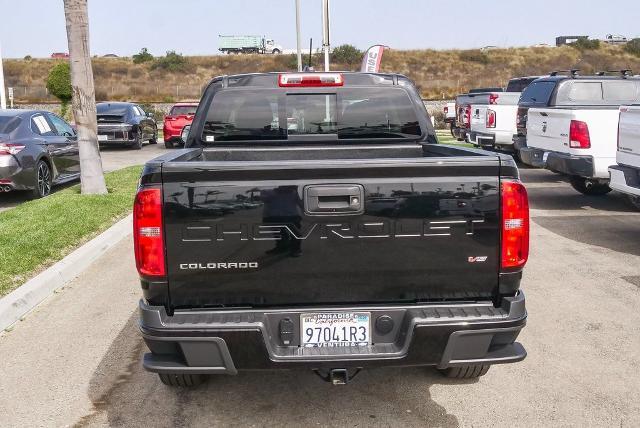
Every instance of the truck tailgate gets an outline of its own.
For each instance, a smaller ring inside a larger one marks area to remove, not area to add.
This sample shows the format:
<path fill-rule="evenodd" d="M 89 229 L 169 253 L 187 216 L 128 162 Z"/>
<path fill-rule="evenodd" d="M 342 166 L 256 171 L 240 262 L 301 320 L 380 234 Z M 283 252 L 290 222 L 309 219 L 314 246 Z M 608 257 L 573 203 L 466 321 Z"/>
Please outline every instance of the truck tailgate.
<path fill-rule="evenodd" d="M 227 162 L 204 161 L 163 163 L 162 170 L 167 267 L 171 307 L 248 306 L 285 306 L 289 305 L 414 302 L 447 299 L 473 300 L 491 298 L 496 292 L 500 257 L 499 196 L 500 161 L 498 157 L 479 157 L 355 160 Z"/>

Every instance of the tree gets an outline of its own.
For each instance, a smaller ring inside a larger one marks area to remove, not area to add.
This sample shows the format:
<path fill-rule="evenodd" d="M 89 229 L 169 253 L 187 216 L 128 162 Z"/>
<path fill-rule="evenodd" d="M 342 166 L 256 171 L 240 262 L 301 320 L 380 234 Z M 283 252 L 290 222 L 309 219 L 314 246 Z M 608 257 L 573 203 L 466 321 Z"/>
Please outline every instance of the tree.
<path fill-rule="evenodd" d="M 134 64 L 138 64 L 146 62 L 153 61 L 154 59 L 153 54 L 149 53 L 147 48 L 146 47 L 141 49 L 141 50 L 138 54 L 134 54 L 132 57 L 133 61 Z"/>
<path fill-rule="evenodd" d="M 70 74 L 70 67 L 68 61 L 62 61 L 53 66 L 49 73 L 46 83 L 47 90 L 54 96 L 60 100 L 61 104 L 61 116 L 65 116 L 67 111 L 68 105 L 72 98 L 72 90 Z"/>
<path fill-rule="evenodd" d="M 72 108 L 76 124 L 79 150 L 81 174 L 81 194 L 106 194 L 107 190 L 104 178 L 97 137 L 97 120 L 94 82 L 89 47 L 89 34 L 87 4 L 87 0 L 63 0 L 70 59 L 69 58 L 72 92 Z"/>
<path fill-rule="evenodd" d="M 346 44 L 335 47 L 331 54 L 331 58 L 334 63 L 341 64 L 345 64 L 352 65 L 359 64 L 362 60 L 363 52 L 358 49 L 352 45 Z"/>

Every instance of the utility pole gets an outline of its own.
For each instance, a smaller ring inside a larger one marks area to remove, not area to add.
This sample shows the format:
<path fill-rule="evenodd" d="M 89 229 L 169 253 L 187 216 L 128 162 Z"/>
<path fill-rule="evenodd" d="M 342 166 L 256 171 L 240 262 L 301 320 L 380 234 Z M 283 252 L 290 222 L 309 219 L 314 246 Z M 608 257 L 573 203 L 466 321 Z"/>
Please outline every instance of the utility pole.
<path fill-rule="evenodd" d="M 1 46 L 0 44 L 0 109 L 6 109 L 6 96 L 4 78 L 2 59 L 2 55 Z"/>
<path fill-rule="evenodd" d="M 324 51 L 324 71 L 329 71 L 329 52 L 330 48 L 329 27 L 330 29 L 329 20 L 329 0 L 322 0 L 322 11 L 323 33 L 323 41 L 322 43 Z"/>
<path fill-rule="evenodd" d="M 296 18 L 296 32 L 297 54 L 297 60 L 298 72 L 302 72 L 302 57 L 301 44 L 300 21 L 300 0 L 295 0 Z"/>

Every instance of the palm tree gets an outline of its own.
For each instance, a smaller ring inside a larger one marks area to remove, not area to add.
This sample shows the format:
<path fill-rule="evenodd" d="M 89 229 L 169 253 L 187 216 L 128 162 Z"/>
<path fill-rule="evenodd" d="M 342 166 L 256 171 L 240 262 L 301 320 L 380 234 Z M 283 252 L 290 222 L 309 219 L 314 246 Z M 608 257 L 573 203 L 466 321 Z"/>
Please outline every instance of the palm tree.
<path fill-rule="evenodd" d="M 81 174 L 81 188 L 82 194 L 106 194 L 107 192 L 97 140 L 97 126 L 94 83 L 89 48 L 89 32 L 88 23 L 87 0 L 63 0 L 70 60 L 70 67 L 72 91 L 72 109 L 77 129 Z"/>

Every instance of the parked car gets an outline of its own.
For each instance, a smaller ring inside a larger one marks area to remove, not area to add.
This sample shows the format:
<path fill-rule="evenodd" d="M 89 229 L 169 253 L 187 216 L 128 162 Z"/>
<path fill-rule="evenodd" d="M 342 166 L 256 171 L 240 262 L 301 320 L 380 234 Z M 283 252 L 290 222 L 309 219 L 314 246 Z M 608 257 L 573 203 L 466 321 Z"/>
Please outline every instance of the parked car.
<path fill-rule="evenodd" d="M 166 148 L 172 148 L 176 144 L 182 144 L 181 133 L 185 126 L 190 125 L 192 121 L 199 103 L 176 103 L 171 109 L 169 115 L 166 115 L 164 119 L 163 130 L 163 136 Z"/>
<path fill-rule="evenodd" d="M 469 142 L 483 148 L 500 150 L 514 153 L 513 144 L 513 136 L 516 132 L 516 119 L 518 108 L 518 101 L 523 90 L 540 76 L 512 78 L 508 83 L 506 91 L 491 93 L 488 98 L 480 98 L 471 105 L 471 123 L 468 138 Z"/>
<path fill-rule="evenodd" d="M 618 133 L 618 142 L 616 158 L 617 165 L 609 167 L 610 177 L 610 188 L 626 194 L 635 206 L 640 210 L 640 104 L 629 106 L 620 107 Z"/>
<path fill-rule="evenodd" d="M 144 297 L 140 302 L 140 329 L 150 352 L 144 355 L 143 368 L 158 373 L 164 384 L 192 386 L 210 374 L 236 374 L 239 370 L 307 368 L 336 384 L 347 383 L 361 368 L 373 366 L 434 366 L 451 378 L 481 377 L 492 365 L 523 360 L 527 353 L 516 339 L 526 320 L 525 299 L 519 285 L 528 254 L 529 222 L 527 195 L 511 156 L 439 144 L 428 114 L 413 83 L 403 75 L 348 73 L 265 73 L 215 78 L 207 87 L 188 134 L 185 149 L 149 161 L 144 167 L 134 206 L 134 234 L 136 261 Z M 217 201 L 257 202 L 263 205 L 221 213 Z M 454 215 L 443 209 L 451 200 L 456 198 Z"/>
<path fill-rule="evenodd" d="M 0 192 L 8 192 L 18 190 L 30 190 L 35 198 L 40 198 L 50 194 L 52 186 L 64 183 L 80 177 L 80 166 L 77 140 L 75 131 L 68 123 L 55 114 L 38 110 L 0 110 Z"/>
<path fill-rule="evenodd" d="M 535 105 L 527 104 L 526 121 L 526 147 L 520 148 L 520 157 L 524 163 L 545 168 L 568 176 L 571 184 L 577 191 L 590 195 L 601 195 L 609 192 L 609 167 L 616 164 L 616 144 L 619 108 L 621 104 L 640 102 L 640 79 L 620 76 L 578 76 L 573 74 L 569 76 L 553 75 L 536 80 L 522 95 L 523 104 L 534 100 Z"/>
<path fill-rule="evenodd" d="M 97 104 L 98 142 L 102 145 L 115 145 L 128 146 L 138 150 L 142 148 L 143 143 L 148 141 L 151 144 L 157 144 L 157 126 L 152 114 L 146 112 L 142 107 L 137 104 L 126 102 L 103 102 Z"/>

